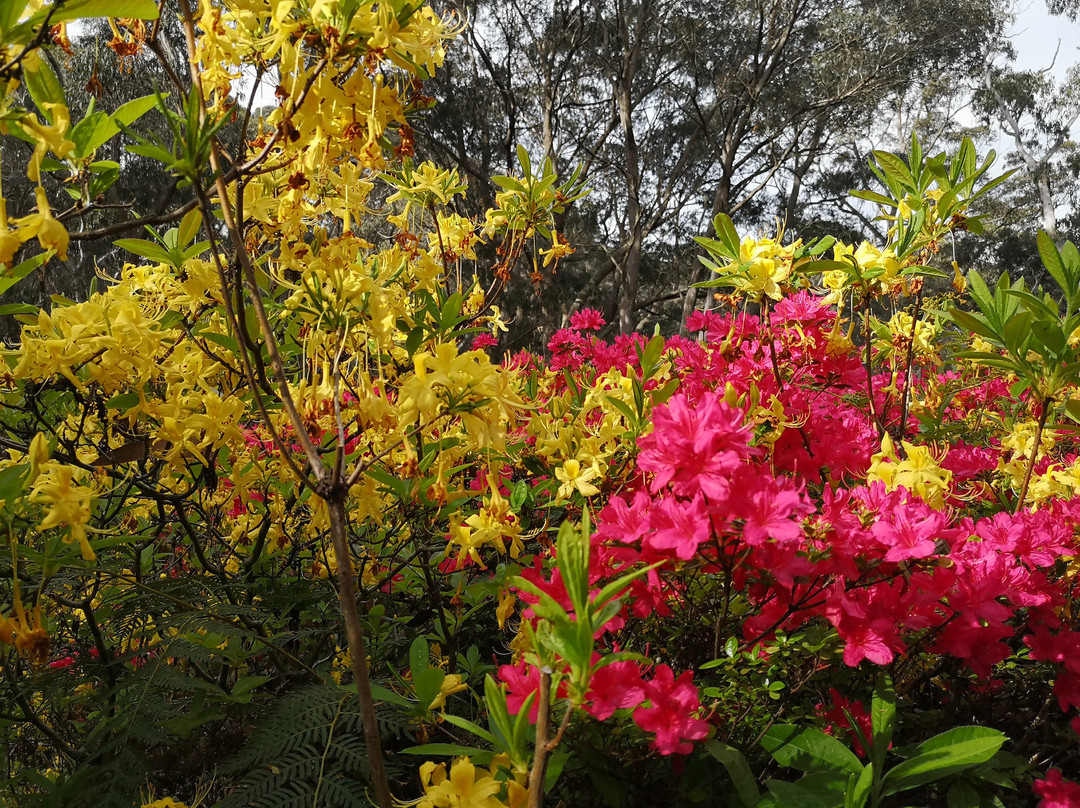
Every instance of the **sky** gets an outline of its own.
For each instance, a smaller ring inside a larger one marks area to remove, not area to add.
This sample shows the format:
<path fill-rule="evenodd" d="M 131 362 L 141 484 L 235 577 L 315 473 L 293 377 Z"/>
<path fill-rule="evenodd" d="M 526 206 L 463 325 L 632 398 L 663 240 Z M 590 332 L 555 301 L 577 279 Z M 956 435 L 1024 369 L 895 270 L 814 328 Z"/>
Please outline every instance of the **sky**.
<path fill-rule="evenodd" d="M 1007 35 L 1017 50 L 1017 67 L 1026 70 L 1038 70 L 1048 68 L 1053 63 L 1053 73 L 1057 79 L 1063 78 L 1068 67 L 1080 60 L 1080 24 L 1071 22 L 1064 16 L 1053 17 L 1047 12 L 1043 0 L 1019 0 L 1016 9 L 1016 21 Z M 1056 61 L 1052 58 L 1060 44 Z"/>

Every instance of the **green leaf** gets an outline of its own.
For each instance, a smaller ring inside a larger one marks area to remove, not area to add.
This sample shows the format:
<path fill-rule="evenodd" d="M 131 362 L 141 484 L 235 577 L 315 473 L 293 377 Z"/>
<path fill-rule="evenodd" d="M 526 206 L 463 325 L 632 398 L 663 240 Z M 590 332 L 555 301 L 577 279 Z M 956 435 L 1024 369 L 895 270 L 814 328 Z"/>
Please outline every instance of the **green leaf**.
<path fill-rule="evenodd" d="M 510 719 L 505 693 L 492 676 L 488 673 L 485 677 L 485 703 L 488 709 L 489 723 L 495 736 L 500 737 L 504 745 L 509 746 L 513 738 L 513 725 Z"/>
<path fill-rule="evenodd" d="M 201 228 L 203 219 L 202 214 L 197 206 L 185 214 L 180 223 L 178 230 L 178 244 L 186 248 L 197 236 Z"/>
<path fill-rule="evenodd" d="M 738 260 L 740 253 L 740 239 L 737 231 L 730 217 L 724 213 L 720 213 L 714 219 L 713 224 L 714 230 L 718 238 L 727 248 L 729 256 L 734 260 Z"/>
<path fill-rule="evenodd" d="M 35 314 L 39 311 L 39 307 L 29 304 L 9 304 L 0 306 L 0 316 L 16 315 Z"/>
<path fill-rule="evenodd" d="M 760 799 L 760 791 L 757 785 L 757 781 L 744 755 L 737 749 L 716 739 L 712 739 L 703 744 L 705 751 L 713 757 L 723 765 L 731 779 L 737 795 L 743 805 L 749 808 L 756 805 Z"/>
<path fill-rule="evenodd" d="M 820 239 L 809 248 L 808 254 L 812 256 L 818 256 L 822 254 L 836 243 L 836 238 L 832 236 L 825 236 Z"/>
<path fill-rule="evenodd" d="M 871 746 L 872 762 L 879 771 L 883 767 L 885 755 L 890 745 L 895 727 L 896 695 L 891 678 L 887 674 L 881 673 L 875 683 L 874 693 L 871 706 L 872 739 Z"/>
<path fill-rule="evenodd" d="M 92 154 L 97 147 L 89 147 L 89 143 L 96 139 L 98 130 L 103 130 L 109 127 L 109 116 L 103 112 L 94 112 L 87 115 L 72 127 L 69 137 L 75 145 L 74 154 L 77 158 L 82 158 Z"/>
<path fill-rule="evenodd" d="M 578 619 L 583 619 L 588 609 L 590 530 L 588 512 L 586 508 L 580 530 L 569 519 L 560 526 L 556 542 L 556 564 Z"/>
<path fill-rule="evenodd" d="M 402 749 L 403 754 L 430 756 L 434 755 L 439 756 L 445 755 L 454 757 L 465 756 L 470 757 L 474 764 L 483 765 L 488 765 L 495 754 L 489 751 L 457 744 L 443 743 L 431 743 Z"/>
<path fill-rule="evenodd" d="M 898 207 L 897 201 L 882 194 L 871 191 L 861 190 L 852 190 L 847 193 L 851 196 L 868 201 L 874 202 L 882 206 L 894 208 Z"/>
<path fill-rule="evenodd" d="M 1074 399 L 1070 399 L 1065 402 L 1065 408 L 1068 415 L 1076 422 L 1080 423 L 1080 400 Z"/>
<path fill-rule="evenodd" d="M 761 740 L 762 746 L 782 765 L 805 771 L 828 771 L 858 774 L 864 768 L 854 753 L 836 739 L 815 728 L 788 724 L 772 726 Z"/>
<path fill-rule="evenodd" d="M 158 104 L 157 96 L 149 95 L 129 101 L 122 105 L 111 115 L 97 112 L 77 124 L 72 131 L 71 139 L 76 143 L 75 156 L 82 158 L 88 157 L 109 140 L 121 131 L 121 125 L 127 126 L 154 108 Z M 86 124 L 93 117 L 92 125 Z M 167 98 L 167 94 L 160 97 Z"/>
<path fill-rule="evenodd" d="M 1076 290 L 1068 275 L 1062 257 L 1053 241 L 1044 230 L 1040 230 L 1037 235 L 1037 246 L 1042 262 L 1060 288 L 1071 297 L 1075 294 Z"/>
<path fill-rule="evenodd" d="M 893 768 L 882 779 L 882 795 L 886 796 L 923 785 L 986 762 L 994 756 L 1007 738 L 998 730 L 976 726 L 965 726 L 946 731 L 918 745 L 912 757 Z"/>
<path fill-rule="evenodd" d="M 1007 350 L 1016 356 L 1024 357 L 1032 333 L 1031 328 L 1033 317 L 1030 311 L 1018 312 L 1008 319 L 1004 326 L 1003 341 Z"/>
<path fill-rule="evenodd" d="M 70 0 L 58 11 L 52 15 L 51 22 L 55 23 L 89 17 L 125 17 L 149 20 L 158 19 L 158 8 L 155 0 Z"/>
<path fill-rule="evenodd" d="M 765 783 L 769 790 L 778 799 L 778 805 L 784 808 L 835 808 L 839 808 L 841 803 L 823 800 L 819 795 L 799 784 L 770 779 Z"/>
<path fill-rule="evenodd" d="M 35 269 L 43 264 L 49 253 L 42 253 L 22 262 L 11 269 L 0 269 L 0 295 L 5 292 L 28 275 Z M 30 312 L 37 312 L 37 307 L 31 307 Z M 8 314 L 17 312 L 4 312 Z"/>
<path fill-rule="evenodd" d="M 14 26 L 26 8 L 28 0 L 7 0 L 6 4 L 0 4 L 0 32 L 6 32 Z"/>
<path fill-rule="evenodd" d="M 857 778 L 851 778 L 845 801 L 845 808 L 863 808 L 868 801 L 873 785 L 875 768 L 873 762 L 867 764 Z"/>
<path fill-rule="evenodd" d="M 519 480 L 515 485 L 511 493 L 510 502 L 511 509 L 516 512 L 520 510 L 527 500 L 529 493 L 529 486 L 526 480 Z"/>
<path fill-rule="evenodd" d="M 979 273 L 972 268 L 968 273 L 967 278 L 969 286 L 969 292 L 970 296 L 980 308 L 984 314 L 990 314 L 994 309 L 994 300 L 993 296 L 985 282 Z"/>
<path fill-rule="evenodd" d="M 970 783 L 963 781 L 959 781 L 952 784 L 947 794 L 947 804 L 948 808 L 980 808 L 982 801 L 978 792 Z"/>
<path fill-rule="evenodd" d="M 848 262 L 838 261 L 827 259 L 811 260 L 798 266 L 798 271 L 802 273 L 812 274 L 835 270 L 845 270 L 850 271 L 852 268 L 852 264 Z"/>
<path fill-rule="evenodd" d="M 413 642 L 409 650 L 410 670 L 414 678 L 419 674 L 430 668 L 429 648 L 426 639 L 422 636 L 418 636 Z"/>
<path fill-rule="evenodd" d="M 911 190 L 916 190 L 914 179 L 906 163 L 897 155 L 879 150 L 875 150 L 872 155 L 885 174 L 887 178 L 892 179 Z"/>
<path fill-rule="evenodd" d="M 105 402 L 106 409 L 111 409 L 120 410 L 122 413 L 138 405 L 140 401 L 140 395 L 136 392 L 128 392 L 113 396 Z"/>
<path fill-rule="evenodd" d="M 24 485 L 23 479 L 30 469 L 30 464 L 21 464 L 0 470 L 0 502 L 8 502 L 13 500 L 23 491 Z"/>
<path fill-rule="evenodd" d="M 496 740 L 494 735 L 471 721 L 449 713 L 444 713 L 442 719 L 448 723 L 452 724 L 466 730 L 488 742 L 494 744 Z"/>
<path fill-rule="evenodd" d="M 160 264 L 173 265 L 173 256 L 164 248 L 159 245 L 144 239 L 125 238 L 116 240 L 113 244 L 138 256 Z"/>
<path fill-rule="evenodd" d="M 27 69 L 23 71 L 23 78 L 27 89 L 38 108 L 50 123 L 54 123 L 52 113 L 46 109 L 46 104 L 62 104 L 66 106 L 66 101 L 63 87 L 46 59 L 40 59 L 34 69 Z"/>
<path fill-rule="evenodd" d="M 372 695 L 376 701 L 383 702 L 396 705 L 400 707 L 410 708 L 414 706 L 407 698 L 384 687 L 373 683 L 371 686 Z"/>

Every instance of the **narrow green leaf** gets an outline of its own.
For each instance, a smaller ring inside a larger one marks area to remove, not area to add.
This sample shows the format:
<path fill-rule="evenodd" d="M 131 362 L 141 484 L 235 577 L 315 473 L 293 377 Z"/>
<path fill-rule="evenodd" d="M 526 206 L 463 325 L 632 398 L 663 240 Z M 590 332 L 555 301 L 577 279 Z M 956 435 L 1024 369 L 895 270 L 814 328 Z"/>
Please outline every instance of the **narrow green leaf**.
<path fill-rule="evenodd" d="M 166 249 L 152 242 L 142 239 L 118 239 L 113 244 L 141 257 L 160 264 L 173 265 L 173 257 Z"/>
<path fill-rule="evenodd" d="M 455 757 L 466 756 L 470 758 L 474 764 L 487 765 L 494 756 L 493 752 L 463 745 L 446 743 L 431 743 L 402 749 L 403 754 L 430 756 L 438 756 L 442 755 Z"/>
<path fill-rule="evenodd" d="M 50 252 L 37 255 L 20 263 L 11 269 L 0 269 L 0 295 L 15 285 L 43 263 Z M 32 306 L 31 311 L 36 312 L 37 308 Z M 7 312 L 11 313 L 23 313 L 21 312 Z"/>
<path fill-rule="evenodd" d="M 1039 230 L 1037 234 L 1037 247 L 1043 264 L 1059 287 L 1070 297 L 1076 293 L 1069 281 L 1065 267 L 1057 247 L 1047 233 L 1043 230 Z"/>
<path fill-rule="evenodd" d="M 875 684 L 871 707 L 872 741 L 871 746 L 872 762 L 879 771 L 884 764 L 885 755 L 891 743 L 895 726 L 896 698 L 895 690 L 891 678 L 885 673 L 880 673 Z"/>
<path fill-rule="evenodd" d="M 733 259 L 738 260 L 740 253 L 740 239 L 737 231 L 730 217 L 727 214 L 721 213 L 715 217 L 713 224 L 717 237 L 728 247 L 729 253 Z"/>
<path fill-rule="evenodd" d="M 897 201 L 880 193 L 866 190 L 850 190 L 848 195 L 861 199 L 874 202 L 884 207 L 896 208 L 898 205 Z"/>
<path fill-rule="evenodd" d="M 149 20 L 158 19 L 157 3 L 152 0 L 70 0 L 49 19 L 54 23 L 90 17 L 125 17 Z M 34 15 L 44 17 L 50 7 L 48 6 Z"/>
<path fill-rule="evenodd" d="M 761 797 L 757 781 L 744 755 L 737 749 L 716 739 L 712 739 L 703 744 L 704 750 L 723 765 L 731 779 L 737 795 L 744 807 L 751 808 L 757 804 Z"/>
<path fill-rule="evenodd" d="M 444 713 L 441 718 L 448 723 L 452 724 L 468 731 L 486 741 L 494 744 L 496 740 L 494 735 L 471 721 L 449 713 Z"/>

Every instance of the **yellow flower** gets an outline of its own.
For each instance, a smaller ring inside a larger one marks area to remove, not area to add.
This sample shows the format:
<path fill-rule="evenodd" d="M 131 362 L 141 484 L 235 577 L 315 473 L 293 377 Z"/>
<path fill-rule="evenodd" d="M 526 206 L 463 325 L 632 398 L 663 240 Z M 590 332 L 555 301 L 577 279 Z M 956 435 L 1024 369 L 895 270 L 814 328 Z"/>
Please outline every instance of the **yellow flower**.
<path fill-rule="evenodd" d="M 575 249 L 570 246 L 568 241 L 563 236 L 552 230 L 552 247 L 548 249 L 540 249 L 540 255 L 544 257 L 543 263 L 543 267 L 547 267 L 554 262 L 556 266 L 562 258 L 574 253 Z"/>
<path fill-rule="evenodd" d="M 944 496 L 949 490 L 952 480 L 952 472 L 941 467 L 940 461 L 932 456 L 928 447 L 915 445 L 903 440 L 901 444 L 905 452 L 905 458 L 900 460 L 890 436 L 884 435 L 881 444 L 882 452 L 873 455 L 867 477 L 868 482 L 882 481 L 890 491 L 902 486 L 920 497 L 931 507 L 939 509 L 944 508 Z"/>
<path fill-rule="evenodd" d="M 516 596 L 508 588 L 500 592 L 498 605 L 496 609 L 496 615 L 500 630 L 504 628 L 507 620 L 514 614 L 516 602 Z"/>
<path fill-rule="evenodd" d="M 20 236 L 18 231 L 9 230 L 6 203 L 6 199 L 0 196 L 0 265 L 8 266 L 13 261 L 14 257 L 24 240 Z"/>
<path fill-rule="evenodd" d="M 37 205 L 37 212 L 13 221 L 20 228 L 15 232 L 20 241 L 24 242 L 36 236 L 42 248 L 46 250 L 55 250 L 60 259 L 66 261 L 69 238 L 69 234 L 62 224 L 53 217 L 44 188 L 39 185 L 35 190 Z"/>
<path fill-rule="evenodd" d="M 48 469 L 42 472 L 32 491 L 32 500 L 49 504 L 49 511 L 38 527 L 42 531 L 62 525 L 67 525 L 69 529 L 68 541 L 77 540 L 85 560 L 94 560 L 95 555 L 87 540 L 85 528 L 90 518 L 90 501 L 94 493 L 92 488 L 78 485 L 74 480 L 75 467 L 50 462 Z"/>
<path fill-rule="evenodd" d="M 44 433 L 38 432 L 32 440 L 28 450 L 28 457 L 30 464 L 30 474 L 26 484 L 32 485 L 38 477 L 44 464 L 48 462 L 49 458 L 49 449 Z"/>
<path fill-rule="evenodd" d="M 445 676 L 441 685 L 439 694 L 435 697 L 427 709 L 432 711 L 439 709 L 445 709 L 446 700 L 448 696 L 466 689 L 467 685 L 464 684 L 460 675 L 456 674 L 449 674 Z"/>
<path fill-rule="evenodd" d="M 35 115 L 27 115 L 20 121 L 20 125 L 38 138 L 27 169 L 27 176 L 34 183 L 40 183 L 40 166 L 47 152 L 51 150 L 57 158 L 62 159 L 75 148 L 75 143 L 67 139 L 66 135 L 70 127 L 70 118 L 68 109 L 65 105 L 57 103 L 45 103 L 43 106 L 46 112 L 50 114 L 54 122 L 50 125 L 42 124 Z"/>
<path fill-rule="evenodd" d="M 562 482 L 556 498 L 561 500 L 568 498 L 576 489 L 584 496 L 588 497 L 599 493 L 599 489 L 589 481 L 600 476 L 600 469 L 594 464 L 584 469 L 578 459 L 570 459 L 565 461 L 560 468 L 556 469 L 556 478 Z"/>
<path fill-rule="evenodd" d="M 420 808 L 504 808 L 503 803 L 496 797 L 503 785 L 489 772 L 482 770 L 478 772 L 470 760 L 463 757 L 454 761 L 447 777 L 445 764 L 425 763 L 420 766 L 420 776 L 426 795 L 415 804 Z"/>
<path fill-rule="evenodd" d="M 914 353 L 920 356 L 939 357 L 938 348 L 935 342 L 939 330 L 934 324 L 921 319 L 914 327 Z M 910 313 L 898 312 L 888 321 L 893 347 L 906 350 L 907 344 L 912 336 L 913 319 Z"/>

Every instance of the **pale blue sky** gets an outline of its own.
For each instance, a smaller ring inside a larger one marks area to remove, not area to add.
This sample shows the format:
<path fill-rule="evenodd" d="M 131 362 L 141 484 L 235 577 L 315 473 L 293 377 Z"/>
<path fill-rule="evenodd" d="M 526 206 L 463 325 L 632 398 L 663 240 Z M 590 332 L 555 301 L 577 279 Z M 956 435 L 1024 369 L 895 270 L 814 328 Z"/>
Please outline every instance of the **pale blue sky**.
<path fill-rule="evenodd" d="M 1028 70 L 1037 70 L 1049 67 L 1060 41 L 1060 47 L 1053 71 L 1057 78 L 1063 78 L 1066 70 L 1080 59 L 1080 24 L 1071 22 L 1063 16 L 1053 17 L 1047 12 L 1043 0 L 1020 0 L 1017 4 L 1017 19 L 1008 35 L 1017 51 L 1017 67 Z"/>

